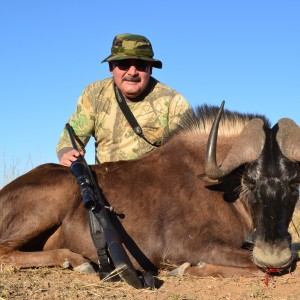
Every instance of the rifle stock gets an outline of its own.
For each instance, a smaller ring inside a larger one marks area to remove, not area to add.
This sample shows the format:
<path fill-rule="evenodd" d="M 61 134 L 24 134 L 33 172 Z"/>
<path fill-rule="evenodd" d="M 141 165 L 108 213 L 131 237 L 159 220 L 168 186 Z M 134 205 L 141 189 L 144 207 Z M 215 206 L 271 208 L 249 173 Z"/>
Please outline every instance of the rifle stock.
<path fill-rule="evenodd" d="M 114 227 L 109 218 L 108 211 L 103 207 L 100 211 L 95 213 L 96 218 L 98 219 L 103 229 L 105 236 L 107 244 L 113 263 L 120 277 L 127 283 L 135 288 L 139 289 L 143 287 L 141 282 L 137 275 L 137 274 L 126 252 L 123 247 L 118 234 Z"/>

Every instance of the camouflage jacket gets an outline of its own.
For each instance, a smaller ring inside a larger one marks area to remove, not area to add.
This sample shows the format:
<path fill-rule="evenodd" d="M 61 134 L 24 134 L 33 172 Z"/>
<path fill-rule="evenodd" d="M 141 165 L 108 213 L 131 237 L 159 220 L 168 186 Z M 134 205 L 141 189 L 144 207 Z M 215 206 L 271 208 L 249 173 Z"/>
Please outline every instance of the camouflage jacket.
<path fill-rule="evenodd" d="M 79 98 L 76 110 L 68 121 L 73 128 L 75 133 L 85 147 L 91 136 L 95 138 L 97 157 L 101 163 L 110 161 L 125 160 L 136 158 L 152 150 L 154 147 L 142 139 L 133 131 L 119 107 L 115 95 L 113 78 L 109 78 L 93 83 L 87 86 Z M 167 137 L 182 123 L 183 117 L 192 113 L 192 109 L 184 97 L 175 91 L 151 77 L 150 82 L 150 92 L 143 97 L 134 101 L 126 100 L 128 105 L 142 129 L 146 137 L 151 143 L 162 144 Z M 60 138 L 57 148 L 58 159 L 72 147 L 67 131 L 65 129 Z"/>

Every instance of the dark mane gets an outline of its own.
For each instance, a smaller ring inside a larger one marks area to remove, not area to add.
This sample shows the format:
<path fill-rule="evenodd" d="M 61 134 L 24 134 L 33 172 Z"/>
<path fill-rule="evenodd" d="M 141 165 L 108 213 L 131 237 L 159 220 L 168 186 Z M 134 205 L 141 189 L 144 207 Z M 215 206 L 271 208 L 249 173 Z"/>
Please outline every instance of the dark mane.
<path fill-rule="evenodd" d="M 245 123 L 249 121 L 254 118 L 258 118 L 262 119 L 267 127 L 270 127 L 271 125 L 269 120 L 266 116 L 261 114 L 243 113 L 235 111 L 231 111 L 225 108 L 224 113 L 222 118 L 224 122 L 228 123 L 234 127 L 237 122 L 241 122 Z M 202 105 L 197 107 L 196 106 L 195 113 L 197 121 L 200 126 L 201 127 L 206 128 L 206 124 L 211 124 L 215 118 L 220 107 L 211 105 L 205 104 Z"/>
<path fill-rule="evenodd" d="M 164 143 L 168 141 L 175 135 L 183 131 L 187 130 L 192 131 L 209 133 L 212 124 L 220 107 L 213 105 L 204 104 L 196 107 L 193 112 L 187 113 L 183 118 L 182 125 L 165 140 Z M 270 128 L 271 124 L 269 120 L 266 116 L 261 114 L 243 113 L 226 109 L 225 109 L 222 117 L 219 131 L 220 135 L 236 135 L 240 133 L 243 129 L 246 123 L 255 118 L 259 118 L 263 120 L 266 127 Z"/>

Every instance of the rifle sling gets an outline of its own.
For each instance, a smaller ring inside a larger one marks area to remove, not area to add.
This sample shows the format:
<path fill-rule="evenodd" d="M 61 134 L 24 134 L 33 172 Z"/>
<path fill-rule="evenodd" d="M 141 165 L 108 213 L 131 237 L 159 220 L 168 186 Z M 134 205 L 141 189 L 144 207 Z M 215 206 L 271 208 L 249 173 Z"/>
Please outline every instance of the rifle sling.
<path fill-rule="evenodd" d="M 128 106 L 124 97 L 122 93 L 121 93 L 116 85 L 114 85 L 115 97 L 116 95 L 117 102 L 122 112 L 130 125 L 135 133 L 144 140 L 151 145 L 155 147 L 157 147 L 159 146 L 155 143 L 151 143 L 145 136 L 143 132 L 141 127 L 134 116 L 132 112 Z"/>
<path fill-rule="evenodd" d="M 99 262 L 99 274 L 101 279 L 103 279 L 107 274 L 105 273 L 109 273 L 113 270 L 112 269 L 110 265 L 109 260 L 107 253 L 106 246 L 106 241 L 103 229 L 93 212 L 94 211 L 88 210 L 89 217 L 90 233 L 95 247 L 97 251 Z"/>

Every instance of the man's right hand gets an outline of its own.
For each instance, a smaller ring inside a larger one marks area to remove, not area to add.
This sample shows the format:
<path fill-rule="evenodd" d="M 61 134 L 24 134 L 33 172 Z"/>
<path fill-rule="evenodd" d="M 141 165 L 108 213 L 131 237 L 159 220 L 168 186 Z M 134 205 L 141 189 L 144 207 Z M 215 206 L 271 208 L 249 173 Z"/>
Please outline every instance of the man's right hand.
<path fill-rule="evenodd" d="M 60 164 L 65 166 L 70 167 L 71 163 L 74 161 L 76 161 L 78 156 L 81 155 L 82 155 L 83 157 L 84 153 L 83 151 L 78 152 L 77 150 L 73 149 L 63 154 L 59 162 Z"/>

